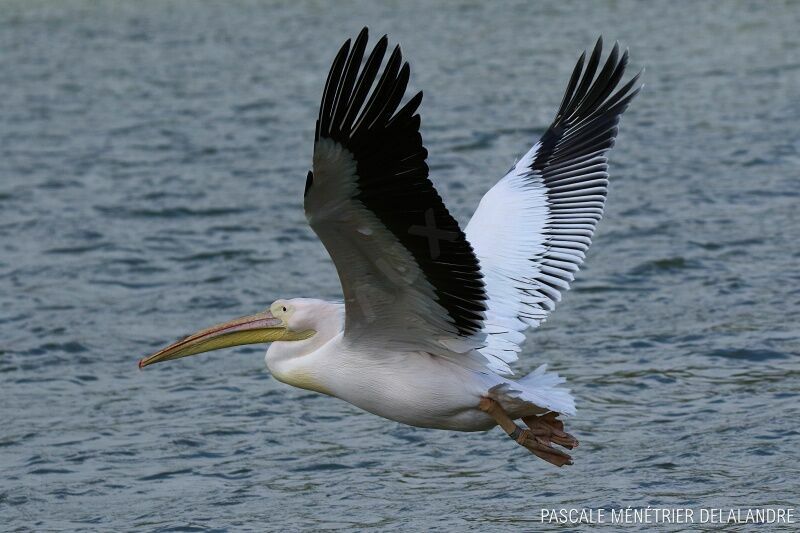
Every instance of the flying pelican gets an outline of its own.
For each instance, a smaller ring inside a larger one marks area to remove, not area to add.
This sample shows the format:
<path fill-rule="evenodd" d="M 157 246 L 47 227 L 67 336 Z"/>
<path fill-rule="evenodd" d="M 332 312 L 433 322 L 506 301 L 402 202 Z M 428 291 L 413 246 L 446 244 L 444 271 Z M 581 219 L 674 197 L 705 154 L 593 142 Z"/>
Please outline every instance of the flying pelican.
<path fill-rule="evenodd" d="M 603 38 L 598 40 L 587 62 L 585 51 L 574 69 L 555 119 L 541 138 L 486 194 L 463 232 L 428 178 L 427 153 L 420 134 L 420 91 L 400 107 L 411 73 L 397 45 L 384 63 L 388 42 L 384 35 L 364 60 L 369 31 L 365 27 L 353 42 L 348 39 L 336 55 L 325 84 L 316 125 L 313 164 L 305 182 L 304 207 L 307 220 L 331 256 L 342 284 L 344 303 L 302 298 L 276 300 L 268 310 L 199 331 L 141 360 L 138 367 L 237 345 L 271 342 L 265 357 L 267 368 L 280 382 L 339 398 L 376 415 L 412 426 L 459 431 L 484 431 L 499 425 L 511 438 L 537 456 L 557 466 L 573 463 L 571 457 L 553 444 L 570 449 L 578 445 L 557 417 L 575 415 L 574 397 L 561 385 L 565 380 L 542 365 L 517 381 L 508 365 L 518 359 L 526 328 L 543 323 L 579 269 L 603 210 L 608 180 L 606 152 L 613 146 L 621 116 L 638 90 L 639 73 L 617 91 L 629 58 L 616 43 L 599 72 Z"/>

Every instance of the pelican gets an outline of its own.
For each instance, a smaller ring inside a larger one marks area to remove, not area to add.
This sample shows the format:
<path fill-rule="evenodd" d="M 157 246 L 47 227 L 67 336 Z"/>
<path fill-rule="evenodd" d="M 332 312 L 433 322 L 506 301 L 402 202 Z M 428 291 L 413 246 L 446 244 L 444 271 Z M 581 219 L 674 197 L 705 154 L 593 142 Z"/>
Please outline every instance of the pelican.
<path fill-rule="evenodd" d="M 512 439 L 538 457 L 558 466 L 572 464 L 572 457 L 560 448 L 573 449 L 579 442 L 565 431 L 561 416 L 575 415 L 574 399 L 559 374 L 547 371 L 545 364 L 516 380 L 509 365 L 518 359 L 526 329 L 543 323 L 575 276 L 602 215 L 608 182 L 607 152 L 615 143 L 620 117 L 639 90 L 639 73 L 618 89 L 629 58 L 616 43 L 601 67 L 602 37 L 586 61 L 586 52 L 578 59 L 553 122 L 534 146 L 486 193 L 463 232 L 428 178 L 427 153 L 420 134 L 421 91 L 402 104 L 411 72 L 397 45 L 384 62 L 389 43 L 384 35 L 367 55 L 367 27 L 352 42 L 348 38 L 336 55 L 325 84 L 316 125 L 312 167 L 305 180 L 304 207 L 306 218 L 330 255 L 342 285 L 343 303 L 303 298 L 277 299 L 267 310 L 201 330 L 139 361 L 139 367 L 238 345 L 270 342 L 264 361 L 271 374 L 283 383 L 338 398 L 373 414 L 408 425 L 455 431 L 485 431 L 499 425 Z"/>

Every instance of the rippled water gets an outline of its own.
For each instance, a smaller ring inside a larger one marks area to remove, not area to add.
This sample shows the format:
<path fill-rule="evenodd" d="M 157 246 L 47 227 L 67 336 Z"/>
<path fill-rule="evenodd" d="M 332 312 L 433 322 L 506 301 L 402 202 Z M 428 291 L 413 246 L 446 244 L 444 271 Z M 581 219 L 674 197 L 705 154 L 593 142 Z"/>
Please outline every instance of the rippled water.
<path fill-rule="evenodd" d="M 791 2 L 642 3 L 618 1 L 558 4 L 454 2 L 435 10 L 416 2 L 266 3 L 16 2 L 3 3 L 0 23 L 0 529 L 156 529 L 165 530 L 372 527 L 453 530 L 535 527 L 541 507 L 701 506 L 797 506 L 800 450 L 800 249 L 799 245 L 800 8 Z M 647 67 L 646 88 L 624 118 L 618 146 L 611 155 L 613 181 L 607 211 L 579 280 L 547 324 L 532 334 L 517 368 L 524 373 L 545 360 L 568 378 L 578 399 L 579 415 L 568 423 L 581 442 L 573 468 L 555 469 L 527 454 L 497 431 L 463 434 L 409 428 L 369 415 L 336 400 L 284 386 L 267 375 L 261 347 L 238 349 L 137 370 L 138 357 L 200 326 L 262 309 L 279 296 L 339 297 L 336 272 L 302 216 L 301 201 L 320 89 L 335 48 L 364 24 L 401 42 L 412 64 L 414 88 L 424 88 L 423 123 L 434 181 L 460 221 L 465 222 L 482 194 L 549 124 L 577 54 L 600 34 L 631 48 L 633 68 Z"/>

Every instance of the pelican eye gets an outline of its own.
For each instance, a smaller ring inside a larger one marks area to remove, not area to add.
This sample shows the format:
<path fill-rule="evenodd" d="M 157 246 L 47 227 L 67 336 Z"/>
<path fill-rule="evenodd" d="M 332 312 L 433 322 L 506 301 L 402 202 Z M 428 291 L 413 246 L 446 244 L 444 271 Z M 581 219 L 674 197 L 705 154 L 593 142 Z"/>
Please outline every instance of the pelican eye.
<path fill-rule="evenodd" d="M 283 312 L 287 312 L 287 308 L 284 306 L 282 306 L 282 310 Z"/>

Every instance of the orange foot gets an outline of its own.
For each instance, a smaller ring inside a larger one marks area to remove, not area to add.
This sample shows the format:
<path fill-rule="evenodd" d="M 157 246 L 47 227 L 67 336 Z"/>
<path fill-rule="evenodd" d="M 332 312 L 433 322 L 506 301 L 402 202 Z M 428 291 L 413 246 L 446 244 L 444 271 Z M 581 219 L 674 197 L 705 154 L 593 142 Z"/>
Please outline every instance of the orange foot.
<path fill-rule="evenodd" d="M 558 413 L 550 412 L 541 416 L 522 417 L 522 419 L 529 428 L 533 434 L 544 439 L 549 442 L 557 444 L 569 449 L 577 447 L 579 443 L 575 437 L 564 431 L 564 425 L 562 421 L 557 419 Z"/>
<path fill-rule="evenodd" d="M 492 416 L 501 428 L 516 442 L 538 457 L 559 467 L 573 464 L 571 456 L 564 452 L 555 448 L 550 444 L 555 443 L 570 448 L 575 448 L 578 444 L 576 439 L 563 431 L 563 423 L 555 418 L 559 413 L 550 413 L 540 416 L 525 417 L 523 419 L 530 429 L 523 429 L 512 420 L 499 403 L 492 399 L 484 397 L 479 404 L 479 409 Z"/>

